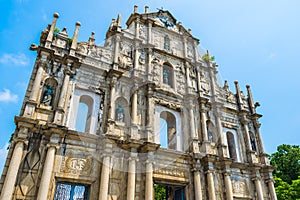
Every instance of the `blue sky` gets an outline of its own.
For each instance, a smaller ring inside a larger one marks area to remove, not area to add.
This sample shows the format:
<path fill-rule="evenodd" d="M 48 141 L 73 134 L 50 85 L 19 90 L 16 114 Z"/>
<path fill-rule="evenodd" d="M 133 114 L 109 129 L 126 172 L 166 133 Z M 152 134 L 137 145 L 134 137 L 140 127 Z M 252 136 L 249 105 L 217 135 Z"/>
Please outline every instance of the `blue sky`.
<path fill-rule="evenodd" d="M 191 28 L 194 36 L 200 40 L 202 48 L 209 49 L 219 65 L 219 75 L 220 79 L 229 81 L 231 90 L 234 91 L 233 81 L 238 80 L 242 90 L 246 91 L 245 85 L 250 83 L 255 102 L 259 101 L 262 105 L 257 109 L 263 116 L 260 121 L 262 125 L 261 130 L 266 152 L 273 153 L 278 145 L 285 143 L 290 144 L 300 144 L 299 132 L 300 116 L 300 65 L 298 61 L 300 45 L 300 0 L 226 0 L 185 0 L 154 0 L 150 1 L 134 0 L 117 0 L 103 1 L 97 0 L 75 1 L 68 0 L 60 1 L 56 0 L 48 1 L 26 0 L 0 0 L 1 6 L 0 17 L 1 21 L 0 32 L 0 163 L 0 170 L 6 153 L 6 148 L 10 135 L 15 130 L 14 116 L 19 114 L 20 109 L 36 55 L 36 53 L 28 50 L 31 43 L 38 44 L 40 33 L 52 20 L 53 13 L 57 11 L 60 15 L 57 25 L 60 29 L 67 27 L 68 34 L 72 36 L 76 21 L 81 21 L 79 36 L 79 41 L 87 41 L 91 31 L 95 31 L 96 43 L 101 44 L 105 37 L 105 33 L 110 23 L 112 18 L 116 18 L 119 12 L 122 16 L 122 24 L 125 29 L 125 21 L 133 10 L 133 5 L 139 5 L 139 12 L 144 12 L 144 6 L 148 4 L 150 12 L 162 7 L 172 13 L 175 18 L 187 28 Z"/>

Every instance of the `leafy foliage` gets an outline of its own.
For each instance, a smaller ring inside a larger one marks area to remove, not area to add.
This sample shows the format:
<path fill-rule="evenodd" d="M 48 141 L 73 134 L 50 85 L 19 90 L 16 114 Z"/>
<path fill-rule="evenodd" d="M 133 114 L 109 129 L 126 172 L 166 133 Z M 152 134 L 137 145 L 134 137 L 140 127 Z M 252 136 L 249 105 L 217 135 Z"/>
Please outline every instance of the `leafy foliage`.
<path fill-rule="evenodd" d="M 208 62 L 210 61 L 214 61 L 215 59 L 215 57 L 213 56 L 209 56 L 208 54 L 204 54 L 202 57 L 202 59 Z"/>
<path fill-rule="evenodd" d="M 166 198 L 166 188 L 163 186 L 158 184 L 154 184 L 155 196 L 154 194 L 155 200 L 165 200 Z"/>
<path fill-rule="evenodd" d="M 282 144 L 284 145 L 279 145 L 277 148 L 277 152 L 274 153 L 270 156 L 271 164 L 276 167 L 276 170 L 274 171 L 274 175 L 279 178 L 280 178 L 285 182 L 291 184 L 293 180 L 297 180 L 300 175 L 300 149 L 298 145 L 292 145 Z"/>
<path fill-rule="evenodd" d="M 61 30 L 60 29 L 56 27 L 54 30 L 54 34 L 57 34 L 61 32 Z"/>
<path fill-rule="evenodd" d="M 277 168 L 274 172 L 275 188 L 278 200 L 300 200 L 300 149 L 298 145 L 290 145 L 285 144 L 277 146 L 277 151 L 270 156 L 271 164 Z"/>

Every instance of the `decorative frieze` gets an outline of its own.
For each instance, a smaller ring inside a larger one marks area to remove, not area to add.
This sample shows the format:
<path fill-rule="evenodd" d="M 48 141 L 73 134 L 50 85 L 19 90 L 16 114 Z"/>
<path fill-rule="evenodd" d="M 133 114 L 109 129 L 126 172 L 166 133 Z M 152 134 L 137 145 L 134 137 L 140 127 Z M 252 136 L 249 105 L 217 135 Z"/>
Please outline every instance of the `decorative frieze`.
<path fill-rule="evenodd" d="M 68 174 L 77 175 L 90 175 L 92 170 L 92 166 L 93 160 L 91 156 L 87 156 L 83 158 L 73 157 L 75 155 L 69 155 L 65 157 L 64 156 L 61 166 L 61 172 Z"/>

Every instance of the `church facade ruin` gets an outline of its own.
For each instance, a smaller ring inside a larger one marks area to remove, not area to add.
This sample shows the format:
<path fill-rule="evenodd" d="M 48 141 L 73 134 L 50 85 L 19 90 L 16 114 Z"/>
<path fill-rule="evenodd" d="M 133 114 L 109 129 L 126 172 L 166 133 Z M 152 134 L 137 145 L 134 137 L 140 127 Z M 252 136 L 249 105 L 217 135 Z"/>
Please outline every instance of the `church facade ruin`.
<path fill-rule="evenodd" d="M 136 6 L 127 21 L 125 30 L 121 26 L 121 16 L 113 20 L 107 32 L 104 45 L 100 46 L 95 43 L 94 32 L 86 42 L 77 41 L 81 23 L 77 22 L 73 36 L 69 36 L 66 29 L 57 32 L 56 23 L 59 14 L 54 14 L 53 22 L 41 33 L 40 44 L 31 46 L 37 55 L 20 114 L 15 117 L 16 127 L 0 183 L 1 200 L 19 199 L 58 200 L 78 199 L 85 200 L 165 200 L 276 200 L 272 174 L 273 169 L 264 150 L 261 136 L 259 119 L 261 115 L 256 112 L 256 108 L 259 104 L 254 102 L 248 84 L 245 95 L 235 81 L 235 92 L 230 91 L 227 81 L 222 86 L 217 83 L 217 66 L 209 52 L 201 55 L 198 50 L 199 40 L 167 11 L 150 12 L 146 6 L 144 13 L 139 13 Z"/>

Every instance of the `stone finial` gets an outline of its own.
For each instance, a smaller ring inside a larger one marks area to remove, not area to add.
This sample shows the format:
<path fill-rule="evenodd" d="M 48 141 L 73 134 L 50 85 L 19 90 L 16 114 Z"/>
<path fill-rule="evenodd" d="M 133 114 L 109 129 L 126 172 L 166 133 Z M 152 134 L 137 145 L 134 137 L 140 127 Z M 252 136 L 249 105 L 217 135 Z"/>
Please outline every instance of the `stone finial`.
<path fill-rule="evenodd" d="M 59 18 L 59 14 L 58 13 L 54 13 L 53 16 L 54 17 L 51 25 L 50 28 L 47 38 L 46 43 L 46 47 L 50 47 L 53 37 L 54 31 L 56 24 L 57 18 Z"/>
<path fill-rule="evenodd" d="M 68 37 L 68 35 L 66 27 L 65 26 L 59 34 L 61 35 L 65 35 L 63 36 Z"/>
<path fill-rule="evenodd" d="M 72 50 L 71 54 L 76 53 L 72 51 L 75 51 L 77 47 L 77 43 L 79 28 L 81 25 L 81 23 L 80 22 L 76 22 L 75 26 L 76 25 L 73 37 L 73 39 L 71 47 L 71 52 Z"/>
<path fill-rule="evenodd" d="M 188 32 L 189 33 L 191 34 L 191 29 L 189 27 Z"/>
<path fill-rule="evenodd" d="M 117 27 L 121 27 L 121 14 L 118 14 L 117 21 L 116 20 L 117 24 Z"/>
<path fill-rule="evenodd" d="M 149 11 L 149 7 L 147 6 L 145 6 L 145 13 L 148 13 Z"/>
<path fill-rule="evenodd" d="M 237 79 L 236 81 L 234 81 L 235 86 L 236 90 L 236 93 L 239 106 L 242 111 L 243 107 L 243 102 L 240 89 L 238 83 Z"/>
<path fill-rule="evenodd" d="M 207 54 L 208 58 L 210 58 L 210 54 L 209 50 L 207 50 Z"/>
<path fill-rule="evenodd" d="M 94 40 L 95 42 L 95 36 L 94 38 L 95 33 L 93 32 L 91 32 L 91 35 L 89 39 L 89 44 L 90 46 L 95 45 Z"/>
<path fill-rule="evenodd" d="M 253 100 L 252 94 L 250 89 L 250 85 L 246 85 L 248 98 L 249 103 L 252 114 L 253 113 L 257 112 L 255 110 L 256 107 Z"/>
<path fill-rule="evenodd" d="M 54 18 L 59 18 L 59 15 L 56 11 L 53 15 Z"/>
<path fill-rule="evenodd" d="M 225 79 L 223 88 L 227 91 L 229 90 L 229 87 L 227 79 L 226 81 Z"/>
<path fill-rule="evenodd" d="M 138 6 L 136 5 L 134 5 L 134 13 L 138 13 Z"/>

